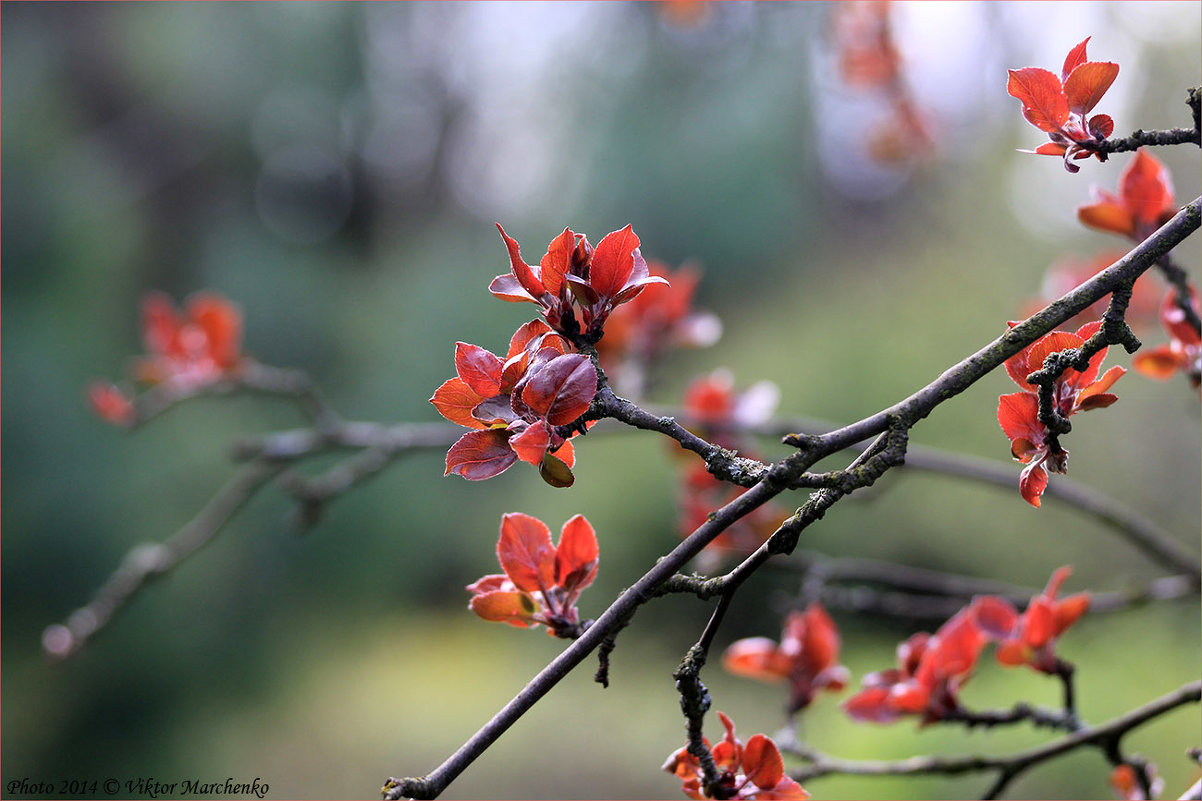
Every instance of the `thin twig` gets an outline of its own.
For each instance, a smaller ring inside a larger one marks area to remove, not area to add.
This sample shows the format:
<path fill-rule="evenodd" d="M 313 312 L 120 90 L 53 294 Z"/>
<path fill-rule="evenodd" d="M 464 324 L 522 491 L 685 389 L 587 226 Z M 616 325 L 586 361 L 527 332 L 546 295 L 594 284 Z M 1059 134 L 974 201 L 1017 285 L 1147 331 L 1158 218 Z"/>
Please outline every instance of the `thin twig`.
<path fill-rule="evenodd" d="M 143 544 L 131 549 L 123 559 L 120 566 L 101 587 L 89 603 L 70 614 L 65 623 L 51 625 L 45 629 L 42 639 L 44 651 L 54 658 L 65 658 L 78 651 L 98 631 L 151 579 L 169 571 L 210 542 L 234 514 L 252 497 L 282 470 L 282 466 L 254 463 L 244 468 L 216 493 L 199 513 L 174 535 L 164 542 Z"/>
<path fill-rule="evenodd" d="M 837 758 L 797 743 L 781 743 L 781 749 L 813 764 L 790 773 L 795 780 L 802 782 L 829 775 L 887 776 L 933 774 L 952 775 L 995 770 L 1006 780 L 995 783 L 986 797 L 996 797 L 1009 782 L 1026 770 L 1040 763 L 1086 745 L 1104 748 L 1130 731 L 1183 705 L 1199 702 L 1202 692 L 1202 682 L 1194 681 L 1131 711 L 1096 726 L 1088 726 L 1044 745 L 1007 756 L 992 756 L 974 755 L 954 757 L 922 756 L 895 761 L 851 760 Z"/>

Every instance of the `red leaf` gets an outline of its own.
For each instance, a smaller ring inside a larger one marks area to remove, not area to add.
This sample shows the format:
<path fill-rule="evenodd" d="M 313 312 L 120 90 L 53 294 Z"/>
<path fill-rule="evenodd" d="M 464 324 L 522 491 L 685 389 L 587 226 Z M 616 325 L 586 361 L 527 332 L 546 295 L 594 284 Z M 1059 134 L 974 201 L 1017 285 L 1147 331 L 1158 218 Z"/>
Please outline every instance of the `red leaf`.
<path fill-rule="evenodd" d="M 780 782 L 784 775 L 783 761 L 776 745 L 771 739 L 762 734 L 754 734 L 745 745 L 742 762 L 745 775 L 753 783 L 762 790 L 770 790 Z"/>
<path fill-rule="evenodd" d="M 1019 616 L 1013 605 L 1005 599 L 995 596 L 983 596 L 975 599 L 972 604 L 972 608 L 977 624 L 985 635 L 995 640 L 1005 639 L 1009 636 L 1019 621 Z"/>
<path fill-rule="evenodd" d="M 506 575 L 502 574 L 487 574 L 465 588 L 469 592 L 478 595 L 503 589 L 505 589 L 507 584 L 512 589 L 512 584 Z"/>
<path fill-rule="evenodd" d="M 537 466 L 541 464 L 545 456 L 550 439 L 550 432 L 545 422 L 540 420 L 528 427 L 520 433 L 510 438 L 509 445 L 521 460 Z"/>
<path fill-rule="evenodd" d="M 1030 391 L 1036 391 L 1038 387 L 1025 381 L 1027 376 L 1043 368 L 1044 362 L 1050 354 L 1079 347 L 1083 344 L 1084 339 L 1076 334 L 1062 331 L 1054 331 L 1042 337 L 1023 351 L 1006 361 L 1005 365 L 1009 375 L 1021 388 Z M 1068 371 L 1064 375 L 1069 376 Z"/>
<path fill-rule="evenodd" d="M 575 457 L 573 445 L 570 441 L 566 441 L 553 453 L 570 468 L 574 466 L 575 462 Z"/>
<path fill-rule="evenodd" d="M 1019 486 L 1021 495 L 1028 503 L 1037 508 L 1041 507 L 1041 496 L 1046 488 L 1048 481 L 1048 475 L 1042 461 L 1036 461 L 1027 466 L 1021 473 Z"/>
<path fill-rule="evenodd" d="M 429 400 L 446 419 L 457 424 L 476 429 L 485 428 L 484 424 L 473 416 L 472 411 L 483 399 L 461 379 L 457 377 L 446 380 Z"/>
<path fill-rule="evenodd" d="M 1038 649 L 1047 643 L 1054 635 L 1054 618 L 1051 606 L 1047 598 L 1038 596 L 1033 599 L 1023 615 L 1022 639 L 1025 644 L 1032 648 Z"/>
<path fill-rule="evenodd" d="M 1159 380 L 1166 380 L 1172 377 L 1185 363 L 1184 357 L 1165 343 L 1147 351 L 1138 353 L 1133 357 L 1132 366 L 1140 373 L 1147 377 Z"/>
<path fill-rule="evenodd" d="M 1011 441 L 1026 440 L 1032 444 L 1043 441 L 1045 431 L 1044 426 L 1038 421 L 1038 398 L 1033 392 L 1020 392 L 999 396 L 998 421 L 1005 434 Z"/>
<path fill-rule="evenodd" d="M 1119 65 L 1113 62 L 1085 62 L 1076 67 L 1064 82 L 1063 93 L 1071 113 L 1088 114 L 1101 99 L 1117 77 L 1119 70 Z"/>
<path fill-rule="evenodd" d="M 1087 61 L 1086 48 L 1087 44 L 1091 37 L 1087 38 L 1071 49 L 1066 58 L 1062 68 L 1062 80 L 1066 80 L 1075 68 Z"/>
<path fill-rule="evenodd" d="M 876 686 L 864 689 L 844 702 L 841 706 L 845 713 L 854 720 L 864 722 L 888 723 L 894 721 L 900 716 L 899 711 L 889 704 L 890 686 Z"/>
<path fill-rule="evenodd" d="M 569 272 L 576 239 L 575 235 L 570 229 L 565 227 L 564 231 L 549 244 L 547 253 L 542 257 L 540 269 L 541 279 L 547 291 L 554 295 L 559 295 L 564 279 L 565 274 Z"/>
<path fill-rule="evenodd" d="M 475 481 L 488 479 L 502 473 L 516 461 L 517 457 L 508 444 L 508 436 L 501 430 L 486 429 L 466 433 L 449 449 L 446 459 L 446 475 L 457 473 L 466 479 Z"/>
<path fill-rule="evenodd" d="M 530 342 L 545 334 L 551 332 L 551 328 L 544 320 L 536 319 L 528 322 L 519 327 L 511 338 L 505 360 L 511 359 L 526 349 Z"/>
<path fill-rule="evenodd" d="M 485 620 L 496 622 L 504 622 L 517 627 L 530 627 L 535 624 L 531 617 L 538 610 L 534 601 L 527 593 L 514 591 L 496 591 L 474 596 L 469 603 L 469 609 Z"/>
<path fill-rule="evenodd" d="M 1054 635 L 1058 636 L 1070 626 L 1090 608 L 1090 597 L 1088 593 L 1078 593 L 1061 599 L 1053 605 L 1053 612 L 1054 620 L 1053 627 Z"/>
<path fill-rule="evenodd" d="M 640 241 L 629 224 L 623 229 L 607 234 L 595 247 L 589 272 L 589 286 L 602 297 L 613 298 L 624 288 L 631 275 L 634 265 L 633 252 L 639 247 Z"/>
<path fill-rule="evenodd" d="M 1109 137 L 1113 132 L 1115 127 L 1113 119 L 1109 115 L 1103 114 L 1098 114 L 1089 119 L 1088 126 L 1090 134 L 1096 139 L 1104 139 Z"/>
<path fill-rule="evenodd" d="M 455 364 L 458 377 L 482 398 L 489 398 L 498 394 L 504 362 L 498 357 L 482 347 L 462 342 L 456 342 Z"/>
<path fill-rule="evenodd" d="M 199 293 L 190 299 L 187 305 L 187 316 L 205 333 L 207 341 L 207 355 L 222 369 L 228 370 L 236 365 L 240 359 L 242 320 L 238 308 L 225 299 L 210 293 Z"/>
<path fill-rule="evenodd" d="M 528 293 L 521 285 L 516 276 L 511 273 L 506 273 L 496 277 L 490 282 L 488 290 L 496 297 L 507 302 L 539 302 Z"/>
<path fill-rule="evenodd" d="M 503 516 L 497 548 L 498 559 L 502 567 L 518 589 L 530 592 L 549 590 L 554 584 L 555 572 L 555 550 L 551 542 L 550 530 L 541 520 L 522 513 L 508 513 Z"/>
<path fill-rule="evenodd" d="M 728 646 L 722 657 L 722 666 L 729 672 L 735 675 L 762 681 L 775 682 L 787 678 L 792 667 L 791 661 L 780 653 L 777 643 L 766 637 L 753 637 L 738 640 Z"/>
<path fill-rule="evenodd" d="M 1086 226 L 1099 230 L 1134 237 L 1135 233 L 1135 219 L 1129 210 L 1125 207 L 1111 194 L 1103 191 L 1099 193 L 1101 199 L 1095 203 L 1078 207 L 1077 214 L 1079 221 Z"/>
<path fill-rule="evenodd" d="M 1177 210 L 1170 175 L 1164 164 L 1141 148 L 1132 162 L 1121 175 L 1119 189 L 1122 204 L 1135 220 L 1136 233 L 1143 238 Z"/>
<path fill-rule="evenodd" d="M 519 244 L 506 234 L 501 225 L 497 222 L 496 226 L 504 241 L 508 251 L 512 272 L 521 287 L 537 302 L 547 290 L 532 270 L 521 257 Z"/>
<path fill-rule="evenodd" d="M 1069 106 L 1060 80 L 1056 75 L 1045 69 L 1032 67 L 1009 71 L 1007 92 L 1022 102 L 1024 116 L 1032 125 L 1046 132 L 1058 131 L 1069 118 Z"/>
<path fill-rule="evenodd" d="M 805 623 L 800 657 L 812 675 L 816 675 L 823 670 L 837 661 L 840 645 L 840 638 L 835 624 L 820 604 L 814 602 L 806 609 L 801 618 Z"/>
<path fill-rule="evenodd" d="M 597 380 L 596 371 L 588 357 L 581 354 L 565 354 L 553 358 L 529 378 L 522 390 L 521 399 L 537 415 L 544 416 L 549 424 L 555 426 L 563 425 L 572 422 L 587 410 L 597 392 Z"/>
<path fill-rule="evenodd" d="M 594 529 L 584 516 L 577 514 L 567 521 L 562 528 L 560 538 L 555 557 L 555 583 L 570 593 L 590 585 L 596 575 L 599 556 L 599 549 Z"/>
<path fill-rule="evenodd" d="M 647 276 L 636 280 L 632 280 L 626 284 L 624 288 L 614 296 L 613 303 L 614 306 L 621 305 L 635 299 L 648 285 L 656 284 L 669 285 L 667 280 L 660 276 Z"/>

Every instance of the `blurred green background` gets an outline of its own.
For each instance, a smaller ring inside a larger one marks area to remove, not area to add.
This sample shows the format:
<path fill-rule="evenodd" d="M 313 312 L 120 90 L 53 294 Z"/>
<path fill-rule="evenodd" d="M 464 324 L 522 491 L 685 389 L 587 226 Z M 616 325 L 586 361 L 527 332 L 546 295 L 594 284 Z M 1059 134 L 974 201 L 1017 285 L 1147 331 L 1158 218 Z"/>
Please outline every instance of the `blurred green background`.
<path fill-rule="evenodd" d="M 898 4 L 893 20 L 915 98 L 928 116 L 935 143 L 929 158 L 880 165 L 867 152 L 881 103 L 838 80 L 828 4 L 435 3 L 3 3 L 3 65 L 3 786 L 16 779 L 263 779 L 275 798 L 372 798 L 386 776 L 428 773 L 562 648 L 552 637 L 484 623 L 466 612 L 463 585 L 494 569 L 499 516 L 521 510 L 558 526 L 577 511 L 591 519 L 601 539 L 601 574 L 580 605 L 591 616 L 676 543 L 671 449 L 651 435 L 594 436 L 580 444 L 576 487 L 554 491 L 522 466 L 483 484 L 442 477 L 442 452 L 417 453 L 337 502 L 316 529 L 297 537 L 284 495 L 264 491 L 209 547 L 143 592 L 81 655 L 57 665 L 40 654 L 40 632 L 86 602 L 130 547 L 175 533 L 231 475 L 228 446 L 240 437 L 304 423 L 287 403 L 247 397 L 193 401 L 129 437 L 95 418 L 82 397 L 91 378 L 121 376 L 140 345 L 136 309 L 145 289 L 220 291 L 245 311 L 245 349 L 264 363 L 306 369 L 348 419 L 435 421 L 427 397 L 451 373 L 454 340 L 500 349 L 531 310 L 495 301 L 485 287 L 507 264 L 492 222 L 501 221 L 533 260 L 565 224 L 593 239 L 632 222 L 647 256 L 704 266 L 698 305 L 721 316 L 726 334 L 714 348 L 675 354 L 650 400 L 671 405 L 693 375 L 726 365 L 742 387 L 768 377 L 782 388 L 781 413 L 848 422 L 892 404 L 999 334 L 1025 307 L 1052 261 L 1123 244 L 1075 222 L 1092 183 L 1113 188 L 1129 154 L 1069 176 L 1057 160 L 1015 153 L 1043 141 L 1005 92 L 1005 68 L 1038 65 L 1057 71 L 1067 49 L 1088 35 L 1093 59 L 1118 61 L 1123 71 L 1098 110 L 1115 116 L 1118 132 L 1189 125 L 1184 91 L 1200 81 L 1199 3 Z M 704 625 L 709 606 L 675 597 L 645 607 L 620 639 L 608 691 L 582 666 L 446 791 L 446 797 L 677 798 L 680 783 L 657 769 L 685 736 L 670 673 Z M 1059 564 L 1076 568 L 1067 589 L 1117 590 L 1160 571 L 1103 527 L 1050 500 L 1034 511 L 1016 493 L 926 474 L 891 474 L 877 491 L 839 504 L 801 543 L 818 553 L 881 558 L 1039 587 Z M 1143 512 L 1195 549 L 1200 528 L 1199 401 L 1182 379 L 1161 385 L 1131 373 L 1117 387 L 1118 405 L 1074 423 L 1072 476 Z M 1106 720 L 1200 675 L 1198 599 L 1084 618 L 1059 645 L 1078 666 L 1080 709 L 1087 721 Z M 924 753 L 1002 753 L 1046 741 L 1046 733 L 853 725 L 828 695 L 805 715 L 803 735 L 836 756 L 884 759 Z M 1009 448 L 995 421 L 996 396 L 1013 388 L 1000 372 L 944 406 L 914 431 L 913 441 L 1006 462 Z M 1198 777 L 1184 750 L 1199 743 L 1198 708 L 1184 708 L 1127 738 L 1123 746 L 1157 762 L 1173 798 Z M 717 646 L 743 635 L 779 635 L 779 610 L 798 589 L 794 573 L 764 570 L 740 595 Z M 1025 774 L 1012 797 L 1108 797 L 1106 763 L 1085 750 Z M 778 730 L 784 691 L 724 675 L 715 665 L 703 677 L 742 735 Z M 988 777 L 822 780 L 807 784 L 815 797 L 974 797 Z M 894 644 L 924 622 L 879 621 L 834 610 L 854 679 L 892 663 Z M 987 660 L 963 695 L 970 707 L 1057 703 L 1055 683 L 1028 671 L 1003 671 Z M 1182 203 L 1200 193 L 1197 149 L 1161 149 Z M 1177 251 L 1197 281 L 1198 236 Z"/>

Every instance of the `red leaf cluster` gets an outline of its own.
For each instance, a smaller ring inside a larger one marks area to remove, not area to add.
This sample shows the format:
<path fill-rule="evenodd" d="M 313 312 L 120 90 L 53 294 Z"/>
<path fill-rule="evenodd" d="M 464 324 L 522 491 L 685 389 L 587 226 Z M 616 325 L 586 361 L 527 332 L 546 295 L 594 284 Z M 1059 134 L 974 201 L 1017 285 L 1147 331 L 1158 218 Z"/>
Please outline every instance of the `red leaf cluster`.
<path fill-rule="evenodd" d="M 1059 76 L 1043 68 L 1031 67 L 1008 71 L 1007 93 L 1021 101 L 1023 114 L 1029 123 L 1048 134 L 1051 141 L 1030 152 L 1061 156 L 1068 172 L 1078 172 L 1079 166 L 1069 161 L 1095 156 L 1101 161 L 1106 161 L 1106 154 L 1096 150 L 1097 146 L 1113 133 L 1115 123 L 1107 114 L 1088 116 L 1117 77 L 1120 66 L 1113 62 L 1088 62 L 1086 52 L 1088 37 L 1069 51 Z"/>
<path fill-rule="evenodd" d="M 465 588 L 473 595 L 468 607 L 483 619 L 522 627 L 547 626 L 549 634 L 564 638 L 577 638 L 586 625 L 581 623 L 576 603 L 582 590 L 591 584 L 596 575 L 599 557 L 599 550 L 594 530 L 583 515 L 572 516 L 562 527 L 558 545 L 552 544 L 550 530 L 541 520 L 521 513 L 503 515 L 497 547 L 497 556 L 504 573 L 487 575 Z"/>
<path fill-rule="evenodd" d="M 1141 147 L 1132 162 L 1121 172 L 1117 194 L 1098 187 L 1093 187 L 1094 203 L 1079 207 L 1077 211 L 1079 221 L 1094 229 L 1120 234 L 1138 242 L 1142 241 L 1175 215 L 1178 211 L 1170 175 L 1165 165 Z"/>
<path fill-rule="evenodd" d="M 429 400 L 446 419 L 472 429 L 458 440 L 447 453 L 445 474 L 456 473 L 471 481 L 495 477 L 520 459 L 538 467 L 543 479 L 554 486 L 569 486 L 575 481 L 570 469 L 574 462 L 574 453 L 566 435 L 560 430 L 586 412 L 597 391 L 597 372 L 588 357 L 575 351 L 567 341 L 552 332 L 547 324 L 537 319 L 521 326 L 511 339 L 505 359 L 481 347 L 461 342 L 456 344 L 455 361 L 457 376 L 444 382 Z"/>
<path fill-rule="evenodd" d="M 1039 507 L 1048 481 L 1048 471 L 1063 473 L 1067 470 L 1068 451 L 1050 439 L 1048 430 L 1038 417 L 1039 406 L 1037 387 L 1026 380 L 1029 375 L 1041 369 L 1047 357 L 1058 352 L 1078 348 L 1102 326 L 1100 320 L 1084 325 L 1075 332 L 1052 331 L 1006 361 L 1005 366 L 1010 377 L 1024 391 L 999 396 L 998 422 L 1011 441 L 1011 452 L 1014 458 L 1026 466 L 1020 475 L 1020 494 L 1032 506 Z M 1106 391 L 1127 371 L 1116 365 L 1099 378 L 1098 374 L 1108 348 L 1102 348 L 1090 360 L 1083 373 L 1069 367 L 1053 384 L 1053 398 L 1056 411 L 1063 417 L 1113 404 L 1118 398 Z"/>
<path fill-rule="evenodd" d="M 821 605 L 815 602 L 804 611 L 794 611 L 787 617 L 779 644 L 766 637 L 745 638 L 732 643 L 723 654 L 723 668 L 734 674 L 763 681 L 787 681 L 790 686 L 788 713 L 792 714 L 809 705 L 819 690 L 839 691 L 844 688 L 849 677 L 847 669 L 839 664 L 840 637 L 834 623 Z"/>
<path fill-rule="evenodd" d="M 728 371 L 720 369 L 690 382 L 684 393 L 683 406 L 688 425 L 696 433 L 719 445 L 739 452 L 749 458 L 756 458 L 753 444 L 747 435 L 747 429 L 764 422 L 771 417 L 779 397 L 779 389 L 770 381 L 758 382 L 742 392 L 736 392 L 733 379 Z M 678 528 L 681 536 L 686 536 L 700 526 L 714 510 L 736 499 L 746 490 L 719 480 L 709 473 L 704 463 L 696 462 L 690 454 L 682 453 L 684 464 L 680 478 Z M 705 547 L 698 559 L 698 568 L 704 573 L 716 567 L 730 551 L 746 553 L 758 547 L 770 536 L 789 513 L 778 504 L 769 503 L 760 506 L 733 523 Z"/>
<path fill-rule="evenodd" d="M 796 781 L 786 775 L 779 749 L 772 739 L 762 734 L 753 735 L 745 745 L 735 737 L 735 727 L 730 718 L 722 712 L 717 712 L 725 729 L 724 739 L 712 747 L 705 741 L 719 772 L 718 780 L 711 785 L 706 783 L 700 760 L 685 747 L 673 753 L 662 768 L 682 780 L 682 790 L 689 798 L 750 799 L 789 801 L 803 801 L 810 796 Z"/>
<path fill-rule="evenodd" d="M 862 690 L 843 704 L 844 712 L 857 721 L 890 723 L 904 716 L 919 715 L 922 726 L 964 713 L 958 692 L 972 675 L 984 647 L 991 642 L 997 642 L 996 661 L 1005 666 L 1028 665 L 1039 671 L 1050 674 L 1059 672 L 1062 664 L 1054 654 L 1055 639 L 1089 608 L 1089 594 L 1083 593 L 1057 599 L 1056 594 L 1072 570 L 1066 566 L 1055 570 L 1044 592 L 1035 596 L 1020 616 L 1007 600 L 994 596 L 977 597 L 932 634 L 918 632 L 897 647 L 898 666 L 863 677 Z"/>
<path fill-rule="evenodd" d="M 649 285 L 668 281 L 651 273 L 639 250 L 640 240 L 629 225 L 606 235 L 594 248 L 583 234 L 578 234 L 567 228 L 553 240 L 537 266 L 528 265 L 521 257 L 519 245 L 497 224 L 509 255 L 511 272 L 496 277 L 488 288 L 494 296 L 510 302 L 531 302 L 540 306 L 544 317 L 549 326 L 575 344 L 594 344 L 601 338 L 606 321 L 616 306 L 632 301 Z"/>
<path fill-rule="evenodd" d="M 1064 566 L 1055 570 L 1044 592 L 1034 597 L 1021 615 L 1003 598 L 988 596 L 976 600 L 976 614 L 978 623 L 997 644 L 995 655 L 1000 664 L 1008 666 L 1028 665 L 1038 671 L 1050 674 L 1058 673 L 1058 661 L 1054 653 L 1055 640 L 1089 609 L 1090 597 L 1088 593 L 1080 593 L 1057 599 L 1059 588 L 1072 572 L 1070 567 Z"/>
<path fill-rule="evenodd" d="M 142 336 L 146 354 L 135 363 L 134 378 L 148 384 L 167 383 L 180 392 L 190 392 L 236 374 L 244 364 L 245 358 L 241 352 L 242 318 L 237 306 L 215 293 L 203 292 L 191 296 L 181 311 L 165 293 L 151 291 L 142 300 Z M 109 383 L 98 381 L 88 387 L 88 396 L 91 407 L 104 419 L 122 425 L 131 424 L 137 415 L 132 398 L 119 388 Z"/>
<path fill-rule="evenodd" d="M 663 278 L 665 283 L 648 285 L 637 297 L 612 311 L 605 327 L 605 335 L 596 345 L 602 366 L 610 376 L 628 364 L 638 370 L 656 361 L 668 345 L 703 347 L 713 344 L 721 336 L 722 324 L 713 313 L 696 311 L 692 307 L 692 299 L 700 279 L 699 271 L 688 264 L 672 272 L 664 263 L 648 261 L 650 275 Z"/>
<path fill-rule="evenodd" d="M 1202 338 L 1187 318 L 1185 313 L 1179 306 L 1178 292 L 1175 288 L 1168 291 L 1160 305 L 1160 319 L 1163 327 L 1170 337 L 1169 342 L 1138 353 L 1133 357 L 1132 366 L 1143 375 L 1160 380 L 1166 380 L 1178 372 L 1186 373 L 1195 389 L 1202 386 Z M 1196 294 L 1190 288 L 1189 303 L 1197 313 L 1201 311 Z"/>

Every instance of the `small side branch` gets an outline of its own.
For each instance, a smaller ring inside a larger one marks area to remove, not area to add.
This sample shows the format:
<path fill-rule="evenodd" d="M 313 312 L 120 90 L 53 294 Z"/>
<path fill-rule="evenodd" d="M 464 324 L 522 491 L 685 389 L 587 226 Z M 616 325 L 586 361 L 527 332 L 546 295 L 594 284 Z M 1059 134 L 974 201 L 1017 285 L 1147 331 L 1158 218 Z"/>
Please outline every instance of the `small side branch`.
<path fill-rule="evenodd" d="M 280 466 L 256 463 L 246 467 L 228 482 L 191 521 L 165 542 L 138 545 L 126 554 L 120 566 L 97 592 L 89 603 L 73 612 L 63 624 L 54 624 L 45 629 L 42 639 L 43 648 L 48 655 L 57 658 L 66 658 L 80 649 L 97 632 L 104 627 L 135 593 L 151 579 L 168 572 L 210 542 L 237 511 L 282 470 Z"/>
<path fill-rule="evenodd" d="M 868 776 L 890 776 L 932 774 L 953 775 L 978 772 L 996 771 L 999 777 L 986 793 L 985 798 L 996 798 L 1015 777 L 1038 764 L 1084 746 L 1097 747 L 1105 752 L 1128 732 L 1181 706 L 1198 702 L 1202 696 L 1202 683 L 1195 680 L 1134 710 L 1096 726 L 1087 726 L 1042 746 L 1007 756 L 997 757 L 974 755 L 958 757 L 921 756 L 897 761 L 866 761 L 839 759 L 799 744 L 788 744 L 782 749 L 807 761 L 810 765 L 792 773 L 793 778 L 801 782 L 833 774 Z"/>

